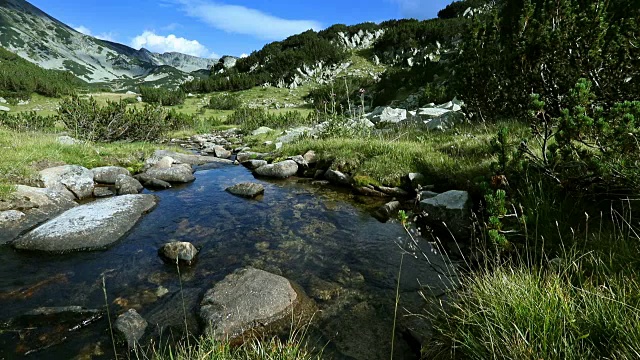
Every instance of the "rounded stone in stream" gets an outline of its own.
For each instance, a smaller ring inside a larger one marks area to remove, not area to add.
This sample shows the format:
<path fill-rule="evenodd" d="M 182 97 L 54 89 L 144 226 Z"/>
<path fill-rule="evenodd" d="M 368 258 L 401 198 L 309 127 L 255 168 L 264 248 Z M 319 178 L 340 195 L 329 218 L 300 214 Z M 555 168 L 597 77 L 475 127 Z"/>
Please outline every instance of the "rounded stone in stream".
<path fill-rule="evenodd" d="M 156 168 L 154 167 L 148 170 L 147 170 L 146 174 L 151 177 L 170 183 L 186 183 L 191 182 L 195 180 L 191 166 L 187 164 L 178 164 L 173 166 L 169 168 Z"/>
<path fill-rule="evenodd" d="M 292 315 L 298 322 L 302 316 L 301 305 L 306 297 L 296 291 L 290 281 L 283 277 L 261 270 L 249 267 L 229 275 L 206 292 L 201 303 L 199 314 L 205 325 L 205 334 L 217 340 L 227 340 L 234 342 L 251 333 L 277 331 L 280 326 L 290 326 Z"/>
<path fill-rule="evenodd" d="M 118 317 L 115 322 L 115 328 L 120 336 L 124 337 L 130 349 L 133 348 L 143 336 L 148 324 L 146 320 L 139 315 L 135 309 L 131 309 Z"/>
<path fill-rule="evenodd" d="M 70 198 L 84 199 L 92 196 L 94 185 L 94 173 L 84 167 L 73 165 L 66 165 L 57 167 L 50 168 L 40 171 L 40 177 L 44 187 L 54 189 L 68 194 Z"/>
<path fill-rule="evenodd" d="M 175 264 L 177 259 L 178 260 L 189 265 L 193 262 L 198 252 L 198 251 L 193 244 L 186 242 L 173 242 L 165 244 L 159 251 L 159 254 L 163 257 L 165 261 Z"/>
<path fill-rule="evenodd" d="M 264 193 L 265 189 L 262 184 L 252 183 L 241 183 L 225 189 L 232 194 L 243 197 L 250 198 L 254 198 Z"/>
<path fill-rule="evenodd" d="M 278 163 L 266 165 L 260 167 L 255 170 L 255 173 L 261 176 L 279 178 L 283 179 L 287 178 L 296 174 L 298 170 L 298 165 L 295 161 L 291 160 L 286 160 Z"/>
<path fill-rule="evenodd" d="M 111 185 L 115 184 L 118 176 L 121 175 L 131 175 L 127 169 L 121 167 L 111 166 L 107 166 L 105 167 L 101 167 L 95 168 L 91 170 L 94 175 L 95 182 L 102 184 L 107 184 Z"/>
<path fill-rule="evenodd" d="M 240 163 L 245 167 L 250 170 L 254 170 L 268 164 L 267 161 L 263 160 L 247 160 Z"/>
<path fill-rule="evenodd" d="M 143 186 L 139 181 L 132 177 L 128 175 L 121 174 L 117 176 L 115 184 L 115 188 L 118 195 L 138 194 L 143 190 Z"/>
<path fill-rule="evenodd" d="M 47 222 L 14 241 L 12 245 L 17 249 L 53 252 L 65 252 L 70 251 L 103 249 L 117 241 L 129 231 L 145 213 L 151 210 L 156 204 L 156 198 L 152 195 L 127 195 L 100 200 L 76 207 Z"/>

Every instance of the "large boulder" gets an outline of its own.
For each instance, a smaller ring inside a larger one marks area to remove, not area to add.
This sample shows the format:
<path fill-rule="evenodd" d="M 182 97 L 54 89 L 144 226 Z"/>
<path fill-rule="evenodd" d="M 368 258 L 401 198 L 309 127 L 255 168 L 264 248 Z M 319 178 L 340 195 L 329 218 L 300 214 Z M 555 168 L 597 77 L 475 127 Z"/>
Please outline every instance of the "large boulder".
<path fill-rule="evenodd" d="M 139 194 L 143 189 L 142 184 L 138 180 L 128 175 L 122 174 L 117 177 L 115 184 L 115 188 L 118 195 Z"/>
<path fill-rule="evenodd" d="M 254 198 L 264 193 L 265 189 L 262 184 L 252 183 L 241 183 L 230 187 L 225 190 L 230 193 L 239 196 L 249 198 Z"/>
<path fill-rule="evenodd" d="M 66 165 L 45 169 L 40 172 L 40 177 L 44 187 L 56 190 L 60 192 L 65 193 L 71 198 L 84 199 L 92 196 L 94 185 L 94 173 L 84 167 L 73 165 Z"/>
<path fill-rule="evenodd" d="M 277 331 L 279 327 L 289 326 L 292 317 L 299 321 L 303 314 L 303 303 L 307 300 L 305 295 L 297 291 L 289 280 L 283 277 L 261 270 L 249 267 L 228 276 L 206 292 L 201 303 L 199 314 L 205 325 L 205 334 L 216 340 L 228 340 L 233 341 L 241 338 L 246 334 Z"/>
<path fill-rule="evenodd" d="M 145 213 L 151 210 L 156 205 L 156 198 L 151 195 L 125 195 L 97 201 L 71 209 L 20 237 L 12 243 L 15 248 L 25 250 L 33 250 L 60 253 L 70 251 L 103 249 L 117 241 L 129 231 Z"/>
<path fill-rule="evenodd" d="M 139 315 L 135 309 L 130 309 L 116 319 L 114 326 L 118 334 L 126 340 L 129 348 L 134 348 L 135 346 L 140 340 L 144 334 L 148 324 L 143 317 Z"/>
<path fill-rule="evenodd" d="M 171 167 L 167 168 L 161 168 L 153 167 L 147 170 L 146 173 L 150 177 L 170 183 L 186 183 L 191 182 L 195 180 L 191 166 L 187 164 L 176 164 Z"/>
<path fill-rule="evenodd" d="M 383 108 L 378 108 L 372 113 L 367 115 L 368 119 L 375 124 L 382 123 L 390 123 L 395 124 L 403 121 L 407 119 L 407 110 L 403 109 L 396 109 L 389 107 L 385 107 Z"/>
<path fill-rule="evenodd" d="M 427 214 L 427 221 L 439 225 L 444 224 L 458 240 L 467 240 L 470 235 L 472 223 L 471 220 L 471 200 L 468 193 L 464 191 L 454 191 L 446 192 L 430 198 L 425 199 L 420 202 L 420 206 Z"/>
<path fill-rule="evenodd" d="M 28 187 L 29 186 L 17 185 L 15 191 L 7 201 L 0 201 L 3 208 L 9 209 L 13 212 L 3 214 L 7 221 L 0 224 L 0 245 L 10 242 L 26 231 L 56 216 L 65 211 L 77 206 L 77 203 L 69 198 L 67 194 L 62 193 L 53 189 Z M 24 214 L 24 216 L 19 216 L 18 212 Z"/>
<path fill-rule="evenodd" d="M 263 127 L 265 126 L 261 127 L 260 127 L 252 132 L 252 135 L 255 136 L 266 134 L 270 132 L 273 132 L 274 130 L 268 127 Z"/>
<path fill-rule="evenodd" d="M 298 170 L 298 165 L 295 161 L 291 160 L 285 160 L 277 163 L 265 165 L 258 168 L 255 171 L 256 174 L 261 176 L 270 177 L 280 178 L 282 179 L 287 178 L 296 174 Z"/>
<path fill-rule="evenodd" d="M 126 169 L 121 167 L 113 166 L 108 166 L 104 167 L 93 168 L 92 171 L 94 175 L 94 181 L 101 184 L 107 184 L 112 185 L 116 183 L 116 180 L 119 175 L 126 175 L 131 176 L 130 172 Z"/>

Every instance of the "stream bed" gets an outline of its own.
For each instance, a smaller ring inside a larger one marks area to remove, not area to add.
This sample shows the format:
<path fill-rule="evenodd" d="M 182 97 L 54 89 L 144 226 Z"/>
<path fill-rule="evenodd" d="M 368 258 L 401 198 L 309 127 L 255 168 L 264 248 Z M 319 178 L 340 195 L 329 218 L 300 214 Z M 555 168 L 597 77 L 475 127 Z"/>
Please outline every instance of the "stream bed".
<path fill-rule="evenodd" d="M 283 276 L 298 283 L 318 307 L 306 339 L 318 348 L 324 348 L 326 357 L 336 359 L 388 359 L 390 353 L 397 280 L 402 251 L 396 242 L 407 242 L 407 236 L 402 226 L 395 221 L 380 223 L 371 214 L 384 200 L 355 196 L 343 189 L 316 185 L 300 179 L 269 181 L 254 178 L 250 172 L 241 166 L 199 167 L 194 183 L 155 193 L 159 199 L 158 206 L 141 220 L 128 235 L 107 250 L 59 255 L 19 252 L 6 245 L 0 248 L 0 323 L 0 359 L 28 358 L 37 359 L 112 359 L 113 353 L 106 315 L 73 326 L 73 321 L 51 317 L 46 330 L 29 328 L 28 318 L 21 329 L 15 319 L 36 308 L 78 306 L 89 309 L 103 310 L 108 302 L 112 318 L 133 307 L 145 318 L 173 310 L 183 314 L 180 304 L 187 302 L 197 303 L 204 292 L 227 275 L 242 267 L 251 266 Z M 417 291 L 428 286 L 430 294 L 441 295 L 447 285 L 445 264 L 440 255 L 424 240 L 420 240 L 431 260 L 405 255 L 400 285 L 399 330 L 412 320 L 404 316 L 407 310 L 420 312 L 425 303 Z M 180 278 L 175 265 L 165 264 L 156 251 L 168 241 L 185 241 L 193 243 L 200 251 L 196 262 L 189 268 L 181 267 Z M 261 182 L 265 187 L 265 195 L 251 201 L 225 192 L 227 187 L 246 181 Z M 398 330 L 396 338 L 396 359 L 416 359 L 420 352 L 408 331 Z M 190 308 L 188 318 L 196 318 Z M 180 302 L 173 301 L 180 294 Z"/>

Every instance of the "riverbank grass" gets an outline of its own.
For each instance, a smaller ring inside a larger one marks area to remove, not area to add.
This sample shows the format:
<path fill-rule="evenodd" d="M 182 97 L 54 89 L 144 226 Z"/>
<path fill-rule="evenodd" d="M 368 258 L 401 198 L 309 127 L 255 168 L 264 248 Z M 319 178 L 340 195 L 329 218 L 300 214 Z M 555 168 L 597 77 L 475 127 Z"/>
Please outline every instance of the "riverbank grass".
<path fill-rule="evenodd" d="M 70 164 L 83 166 L 89 168 L 110 165 L 122 166 L 134 172 L 141 168 L 145 159 L 161 146 L 149 143 L 81 143 L 73 145 L 63 145 L 58 142 L 58 135 L 54 134 L 38 132 L 19 132 L 0 127 L 0 198 L 4 198 L 12 192 L 13 184 L 32 184 L 35 180 L 36 173 L 43 168 L 63 164 Z"/>

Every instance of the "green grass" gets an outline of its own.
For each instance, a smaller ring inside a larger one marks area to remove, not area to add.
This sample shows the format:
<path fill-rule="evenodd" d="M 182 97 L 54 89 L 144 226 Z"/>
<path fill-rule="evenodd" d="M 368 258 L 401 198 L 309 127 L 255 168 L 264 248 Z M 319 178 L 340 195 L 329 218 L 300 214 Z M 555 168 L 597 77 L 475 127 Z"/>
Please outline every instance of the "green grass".
<path fill-rule="evenodd" d="M 155 353 L 150 358 L 154 360 L 307 360 L 322 359 L 321 351 L 317 351 L 314 349 L 307 349 L 304 343 L 304 339 L 295 334 L 288 339 L 284 341 L 277 338 L 262 340 L 255 339 L 246 342 L 240 346 L 233 346 L 226 342 L 219 342 L 205 337 L 198 339 L 195 344 L 185 345 L 181 345 L 174 348 L 162 351 L 160 350 L 154 350 Z"/>
<path fill-rule="evenodd" d="M 516 132 L 525 132 L 526 128 L 516 123 L 500 123 L 486 127 L 482 126 L 462 127 L 453 132 L 419 132 L 403 129 L 380 136 L 353 138 L 330 138 L 322 140 L 305 139 L 284 146 L 282 152 L 287 156 L 302 154 L 309 150 L 314 150 L 321 159 L 334 160 L 334 164 L 355 176 L 368 177 L 381 184 L 397 186 L 408 173 L 415 172 L 423 173 L 434 184 L 469 189 L 469 182 L 478 177 L 490 175 L 490 166 L 496 159 L 491 150 L 490 142 L 501 126 L 509 126 Z"/>
<path fill-rule="evenodd" d="M 148 143 L 124 143 L 61 145 L 57 141 L 57 135 L 53 134 L 30 132 L 18 132 L 0 128 L 0 198 L 11 193 L 11 184 L 31 184 L 35 179 L 39 164 L 54 164 L 63 163 L 83 166 L 89 168 L 110 165 L 116 165 L 126 167 L 134 171 L 138 170 L 143 164 L 144 159 L 153 153 L 153 151 L 161 146 Z"/>
<path fill-rule="evenodd" d="M 493 359 L 637 359 L 640 354 L 640 286 L 635 277 L 608 277 L 606 282 L 600 283 L 589 280 L 576 284 L 572 268 L 580 268 L 581 260 L 571 261 L 559 270 L 541 270 L 524 265 L 499 267 L 490 271 L 475 273 L 467 277 L 449 305 L 434 316 L 436 335 L 424 348 L 427 358 Z"/>

